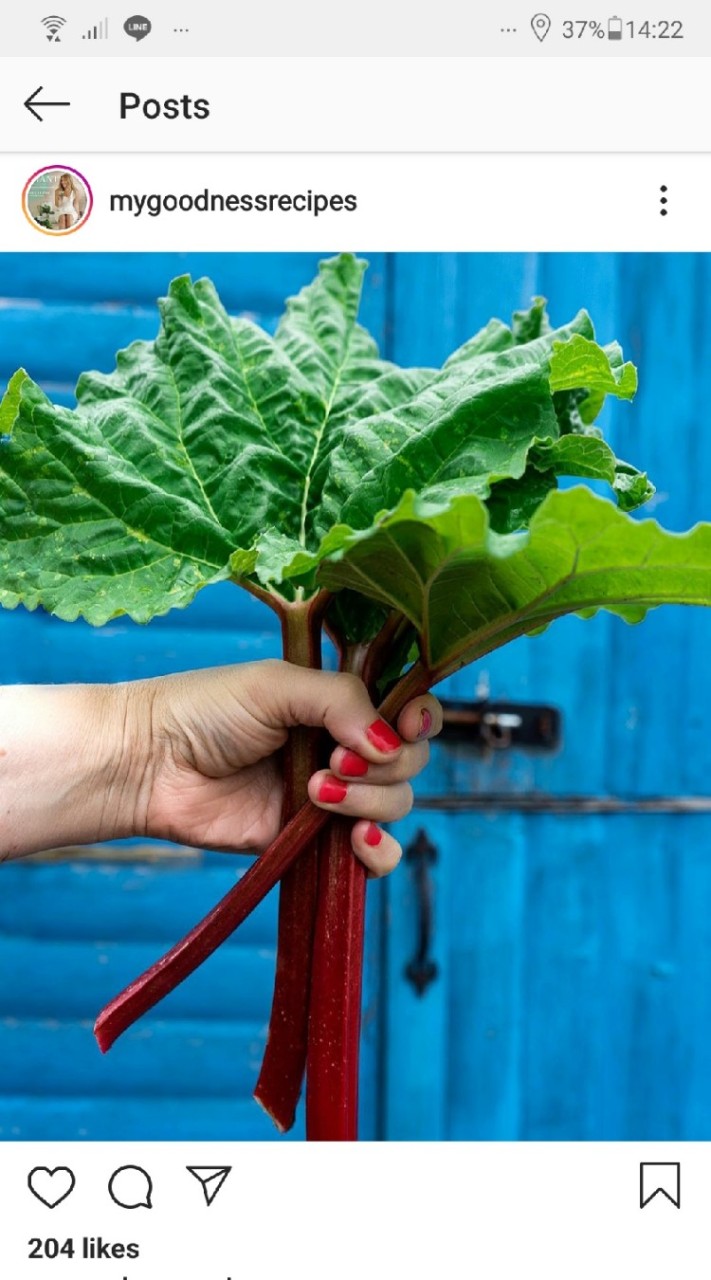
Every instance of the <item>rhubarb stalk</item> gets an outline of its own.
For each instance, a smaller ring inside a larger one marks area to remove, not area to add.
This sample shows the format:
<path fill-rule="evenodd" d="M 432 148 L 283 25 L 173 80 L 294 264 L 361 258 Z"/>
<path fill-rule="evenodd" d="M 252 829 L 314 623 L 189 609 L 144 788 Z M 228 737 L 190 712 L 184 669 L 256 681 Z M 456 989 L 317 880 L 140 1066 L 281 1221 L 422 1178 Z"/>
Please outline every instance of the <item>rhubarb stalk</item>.
<path fill-rule="evenodd" d="M 353 853 L 351 842 L 351 822 L 340 818 L 332 822 L 322 836 L 319 891 L 312 973 L 307 1070 L 306 1116 L 307 1140 L 352 1141 L 357 1140 L 359 1058 L 365 905 L 366 869 Z"/>
<path fill-rule="evenodd" d="M 338 818 L 322 832 L 308 1032 L 306 1116 L 307 1139 L 321 1141 L 356 1141 L 358 1134 L 358 1094 L 366 888 L 366 871 L 352 851 L 350 823 Z M 341 669 L 359 674 L 373 697 L 380 670 L 402 627 L 408 624 L 394 611 L 371 644 L 346 646 L 341 636 L 331 633 L 341 655 Z"/>
<path fill-rule="evenodd" d="M 219 947 L 252 912 L 332 818 L 331 814 L 308 801 L 240 880 L 193 929 L 164 956 L 129 985 L 101 1011 L 95 1025 L 95 1036 L 102 1052 L 106 1052 L 120 1035 L 183 981 Z M 428 690 L 433 675 L 418 662 L 396 684 L 379 707 L 379 714 L 385 719 L 394 719 L 410 699 Z"/>
<path fill-rule="evenodd" d="M 199 967 L 244 921 L 282 878 L 302 851 L 310 845 L 331 815 L 317 808 L 309 801 L 233 887 L 199 923 L 165 955 L 127 987 L 102 1010 L 95 1024 L 94 1032 L 101 1051 L 106 1052 L 125 1031 Z"/>
<path fill-rule="evenodd" d="M 305 1073 L 313 942 L 318 884 L 318 848 L 315 841 L 284 875 L 280 884 L 277 960 L 272 1006 L 266 1047 L 254 1096 L 282 1133 L 292 1127 Z M 299 726 L 291 730 L 283 759 L 283 781 L 282 826 L 286 826 L 308 797 L 307 786 L 319 763 L 319 731 Z M 320 628 L 323 605 L 317 596 L 309 605 L 284 605 L 281 610 L 283 653 L 285 660 L 304 667 L 316 668 L 321 666 Z"/>

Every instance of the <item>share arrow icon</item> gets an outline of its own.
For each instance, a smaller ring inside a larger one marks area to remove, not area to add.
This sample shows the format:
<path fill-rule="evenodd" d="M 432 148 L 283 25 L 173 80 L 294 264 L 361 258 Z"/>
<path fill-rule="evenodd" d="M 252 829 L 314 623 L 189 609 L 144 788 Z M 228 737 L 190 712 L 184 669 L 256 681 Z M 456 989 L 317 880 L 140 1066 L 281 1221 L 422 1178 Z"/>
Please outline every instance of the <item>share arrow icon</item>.
<path fill-rule="evenodd" d="M 225 1182 L 233 1166 L 205 1167 L 186 1166 L 188 1172 L 192 1174 L 201 1184 L 207 1206 L 210 1206 Z"/>

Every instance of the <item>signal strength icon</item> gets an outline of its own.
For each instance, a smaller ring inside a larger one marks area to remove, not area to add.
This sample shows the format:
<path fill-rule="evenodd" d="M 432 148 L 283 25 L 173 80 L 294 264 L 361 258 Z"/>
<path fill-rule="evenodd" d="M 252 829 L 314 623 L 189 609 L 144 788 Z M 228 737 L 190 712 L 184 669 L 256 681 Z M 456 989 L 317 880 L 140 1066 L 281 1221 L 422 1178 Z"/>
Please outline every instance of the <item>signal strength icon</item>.
<path fill-rule="evenodd" d="M 98 24 L 89 29 L 82 37 L 83 40 L 91 40 L 104 39 L 108 38 L 109 30 L 108 32 L 109 21 L 107 17 Z"/>
<path fill-rule="evenodd" d="M 66 23 L 66 19 L 57 15 L 50 15 L 40 20 L 41 24 L 45 27 L 47 34 L 46 39 L 51 42 L 60 42 L 60 31 Z"/>

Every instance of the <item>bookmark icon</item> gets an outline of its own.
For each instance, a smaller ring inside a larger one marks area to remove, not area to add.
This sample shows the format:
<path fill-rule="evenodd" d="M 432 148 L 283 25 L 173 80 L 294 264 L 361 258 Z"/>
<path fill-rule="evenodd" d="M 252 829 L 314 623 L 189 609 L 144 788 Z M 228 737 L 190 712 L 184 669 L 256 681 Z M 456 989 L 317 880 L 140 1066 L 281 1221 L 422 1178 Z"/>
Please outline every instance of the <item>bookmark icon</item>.
<path fill-rule="evenodd" d="M 201 1184 L 207 1207 L 211 1205 L 231 1171 L 232 1166 L 209 1167 L 191 1166 L 186 1166 L 188 1172 L 194 1176 Z"/>
<path fill-rule="evenodd" d="M 640 1208 L 645 1208 L 655 1196 L 661 1195 L 671 1202 L 675 1207 L 680 1208 L 680 1162 L 641 1162 L 640 1167 Z"/>

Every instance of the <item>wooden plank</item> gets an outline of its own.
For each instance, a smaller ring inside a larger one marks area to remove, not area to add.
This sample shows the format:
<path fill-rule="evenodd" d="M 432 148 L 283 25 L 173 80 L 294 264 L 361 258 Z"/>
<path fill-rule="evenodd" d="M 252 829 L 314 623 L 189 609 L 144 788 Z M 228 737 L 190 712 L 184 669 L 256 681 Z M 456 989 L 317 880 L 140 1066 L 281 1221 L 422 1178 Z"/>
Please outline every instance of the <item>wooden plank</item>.
<path fill-rule="evenodd" d="M 449 1067 L 447 1081 L 449 1119 L 446 1137 L 458 1140 L 514 1140 L 520 1137 L 522 1106 L 520 1064 L 524 1018 L 522 980 L 526 902 L 526 820 L 518 815 L 486 818 L 479 815 L 454 820 L 445 854 L 451 864 L 448 876 L 451 890 L 442 945 L 450 947 Z"/>
<path fill-rule="evenodd" d="M 599 1015 L 600 888 L 599 867 L 602 820 L 536 816 L 525 819 L 527 832 L 525 932 L 521 1002 L 524 1012 L 521 1063 L 522 1118 L 520 1136 L 532 1140 L 586 1140 L 599 1136 L 597 1094 L 606 1031 Z"/>
<path fill-rule="evenodd" d="M 573 618 L 558 620 L 547 633 L 530 641 L 530 694 L 533 700 L 558 706 L 563 715 L 564 748 L 554 755 L 541 754 L 534 758 L 534 787 L 556 793 L 599 793 L 607 784 L 607 739 L 610 630 L 615 622 L 603 614 L 589 621 Z M 552 324 L 566 323 L 584 307 L 592 317 L 598 339 L 605 344 L 619 336 L 618 258 L 611 254 L 554 254 L 542 256 L 539 284 L 542 294 L 548 298 Z M 618 438 L 621 456 L 627 456 L 623 443 L 631 411 L 629 406 L 607 403 L 600 419 L 607 436 Z M 610 498 L 610 488 L 602 484 L 599 491 Z M 577 482 L 562 480 L 562 488 Z"/>
<path fill-rule="evenodd" d="M 101 1056 L 92 1033 L 92 1022 L 62 1022 L 56 1019 L 33 1020 L 3 1018 L 0 1022 L 0 1056 L 3 1064 L 2 1089 L 8 1094 L 35 1095 L 40 1098 L 84 1095 L 161 1097 L 169 1086 L 171 1096 L 185 1098 L 250 1096 L 259 1070 L 267 1028 L 263 1022 L 146 1019 L 127 1032 L 108 1054 Z"/>
<path fill-rule="evenodd" d="M 391 358 L 402 364 L 439 366 L 452 352 L 495 314 L 508 322 L 513 311 L 529 302 L 535 287 L 536 257 L 522 254 L 499 254 L 409 253 L 395 255 L 393 266 L 393 329 L 389 352 Z"/>
<path fill-rule="evenodd" d="M 3 298 L 20 298 L 87 303 L 110 301 L 115 304 L 153 304 L 156 298 L 164 294 L 171 279 L 186 272 L 196 279 L 206 275 L 213 279 L 228 310 L 249 308 L 254 314 L 279 312 L 284 298 L 307 284 L 316 273 L 320 255 L 307 253 L 144 253 L 118 252 L 60 256 L 52 253 L 22 254 L 0 253 L 0 286 Z"/>
<path fill-rule="evenodd" d="M 154 943 L 87 941 L 54 941 L 0 936 L 0 1018 L 56 1019 L 61 1021 L 94 1019 L 102 1007 L 158 958 L 161 949 Z M 233 1017 L 240 1022 L 262 1023 L 267 1020 L 271 1003 L 275 961 L 275 947 L 250 947 L 243 944 L 221 948 L 159 1006 L 160 1021 L 177 1019 L 225 1021 Z"/>
<path fill-rule="evenodd" d="M 126 939 L 165 949 L 178 939 L 230 889 L 252 860 L 244 856 L 224 854 L 219 856 L 219 864 L 168 868 L 157 865 L 89 864 L 78 862 L 61 865 L 35 865 L 19 862 L 0 866 L 0 929 L 5 937 L 57 941 L 116 942 Z M 276 899 L 270 894 L 224 946 L 272 947 L 276 928 Z"/>
<path fill-rule="evenodd" d="M 467 1041 L 479 1012 L 477 999 L 467 1021 L 465 988 L 472 977 L 467 955 L 454 957 L 455 948 L 475 945 L 459 914 L 456 887 L 464 870 L 461 848 L 479 819 L 461 819 L 421 811 L 396 829 L 405 844 L 421 825 L 440 850 L 440 860 L 432 872 L 436 887 L 436 958 L 441 970 L 437 980 L 420 999 L 402 975 L 415 944 L 417 911 L 412 874 L 403 867 L 387 884 L 387 1015 L 385 1105 L 385 1134 L 390 1138 L 440 1138 L 472 1132 L 482 1120 L 482 1110 L 467 1089 L 466 1075 L 476 1054 Z M 388 354 L 402 364 L 437 365 L 495 314 L 508 320 L 513 310 L 528 304 L 536 289 L 536 257 L 521 255 L 398 254 L 396 259 L 393 294 L 393 340 Z M 519 756 L 485 758 L 471 749 L 435 746 L 426 777 L 415 784 L 430 795 L 527 785 L 533 775 L 529 759 Z M 502 661 L 497 655 L 445 682 L 437 691 L 448 697 L 526 697 L 528 688 L 528 647 L 515 645 Z M 511 1127 L 516 1088 L 515 1069 L 500 1080 L 499 1113 L 508 1111 L 506 1121 Z M 478 1081 L 481 1086 L 488 1067 L 482 1062 Z M 459 901 L 471 906 L 468 894 Z M 416 299 L 427 299 L 426 305 L 416 305 Z"/>
<path fill-rule="evenodd" d="M 198 592 L 188 609 L 175 609 L 163 617 L 153 619 L 150 625 L 151 631 L 162 631 L 177 628 L 190 630 L 209 629 L 224 630 L 251 637 L 261 635 L 274 637 L 279 635 L 279 622 L 271 608 L 232 583 L 227 582 L 215 584 Z M 126 626 L 129 632 L 137 631 L 145 634 L 146 629 L 123 618 L 120 622 Z"/>
<path fill-rule="evenodd" d="M 303 1117 L 300 1110 L 294 1130 L 281 1136 L 261 1108 L 250 1098 L 192 1098 L 188 1101 L 164 1092 L 158 1097 L 48 1097 L 44 1099 L 24 1095 L 0 1096 L 0 1141 L 136 1141 L 202 1142 L 300 1140 L 304 1137 Z"/>
<path fill-rule="evenodd" d="M 254 636 L 257 644 L 271 642 L 278 637 L 278 622 L 273 612 L 260 602 L 228 583 L 219 583 L 199 592 L 188 609 L 175 609 L 163 617 L 152 620 L 150 628 L 133 623 L 126 617 L 117 618 L 100 628 L 92 628 L 82 621 L 67 623 L 47 614 L 41 608 L 31 614 L 22 607 L 0 611 L 0 650 L 6 663 L 27 638 L 33 647 L 51 649 L 58 646 L 65 651 L 69 637 L 74 637 L 74 643 L 105 643 L 110 637 L 121 636 L 138 648 L 150 636 L 154 645 L 169 645 L 170 641 L 163 633 L 167 632 L 174 640 L 176 631 L 192 631 L 196 633 L 193 643 L 196 647 L 202 643 L 201 630 L 222 631 L 225 648 L 231 643 L 239 643 L 241 648 L 248 647 Z"/>
<path fill-rule="evenodd" d="M 530 888 L 527 895 L 524 1003 L 526 1025 L 521 1084 L 525 1106 L 521 1136 L 533 1140 L 643 1140 L 704 1139 L 711 1129 L 707 976 L 711 943 L 708 927 L 709 836 L 711 820 L 705 816 L 629 815 L 575 820 L 556 818 L 528 819 Z"/>
<path fill-rule="evenodd" d="M 2 682 L 8 684 L 15 683 L 24 680 L 27 654 L 34 649 L 38 638 L 38 628 L 33 616 L 21 608 L 11 611 L 0 608 L 0 660 L 2 664 Z"/>
<path fill-rule="evenodd" d="M 662 968 L 659 983 L 673 982 L 673 993 L 679 1008 L 680 1045 L 674 1061 L 680 1072 L 676 1093 L 680 1114 L 676 1136 L 682 1140 L 699 1142 L 711 1140 L 711 985 L 709 978 L 711 965 L 711 819 L 668 822 L 667 838 L 671 846 L 673 859 L 678 861 L 678 896 L 675 914 L 676 945 L 678 975 Z"/>
<path fill-rule="evenodd" d="M 680 915 L 680 875 L 693 825 L 704 834 L 707 847 L 711 823 L 708 818 L 669 818 L 655 817 L 607 819 L 607 839 L 601 847 L 604 898 L 599 907 L 603 926 L 603 1023 L 606 1051 L 600 1065 L 605 1109 L 596 1136 L 603 1140 L 662 1141 L 680 1139 L 687 1056 L 693 1045 L 708 1040 L 708 1028 L 682 1019 L 682 997 L 689 1009 L 689 984 L 706 983 L 707 974 L 680 973 L 679 950 L 681 931 L 693 933 L 698 926 L 699 913 Z M 700 910 L 708 910 L 708 904 L 699 904 Z"/>
<path fill-rule="evenodd" d="M 156 308 L 138 307 L 116 308 L 106 304 L 79 307 L 59 302 L 41 304 L 5 305 L 0 311 L 0 381 L 5 382 L 17 368 L 24 367 L 37 382 L 75 382 L 80 372 L 91 369 L 108 371 L 114 368 L 116 351 L 137 339 L 153 339 L 156 334 L 158 322 Z"/>
<path fill-rule="evenodd" d="M 709 654 L 711 650 L 711 610 L 688 610 L 685 616 L 687 644 L 683 669 L 668 668 L 666 679 L 676 683 L 678 693 L 677 716 L 682 719 L 684 730 L 680 764 L 686 786 L 708 793 L 711 774 L 711 737 L 709 730 L 711 707 L 711 680 L 709 676 Z M 711 467 L 711 435 L 706 426 L 706 407 L 711 396 L 711 333 L 707 323 L 699 322 L 696 335 L 695 388 L 696 392 L 694 419 L 686 435 L 684 448 L 692 481 L 688 495 L 688 522 L 711 519 L 711 505 L 706 481 L 699 482 L 699 477 L 708 477 Z M 697 317 L 705 310 L 711 286 L 711 256 L 704 254 L 696 258 L 697 295 Z"/>
<path fill-rule="evenodd" d="M 21 614 L 16 614 L 18 635 L 27 643 L 12 643 L 13 618 L 3 626 L 3 644 L 14 651 L 12 666 L 15 679 L 24 683 L 111 682 L 146 678 L 202 668 L 208 668 L 280 656 L 281 648 L 278 634 L 264 631 L 231 631 L 227 629 L 140 628 L 118 622 L 95 630 L 81 623 L 46 626 L 46 619 L 38 615 L 36 623 L 28 628 Z"/>
<path fill-rule="evenodd" d="M 630 356 L 639 366 L 640 388 L 631 413 L 626 416 L 629 459 L 645 464 L 659 492 L 645 510 L 671 529 L 684 530 L 698 515 L 703 501 L 694 467 L 694 450 L 699 431 L 700 324 L 698 318 L 705 304 L 698 258 L 691 254 L 625 255 L 621 260 L 621 336 Z M 606 753 L 610 769 L 610 786 L 626 794 L 685 791 L 685 752 L 682 726 L 689 706 L 688 661 L 690 610 L 666 607 L 651 614 L 640 629 L 614 623 L 611 632 L 610 734 Z M 706 674 L 696 671 L 700 684 L 693 690 L 694 701 L 709 706 L 711 687 L 707 666 Z M 698 621 L 708 646 L 711 636 L 711 614 Z"/>

